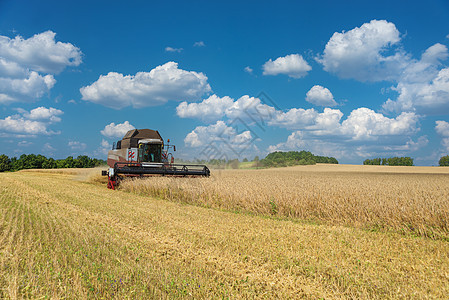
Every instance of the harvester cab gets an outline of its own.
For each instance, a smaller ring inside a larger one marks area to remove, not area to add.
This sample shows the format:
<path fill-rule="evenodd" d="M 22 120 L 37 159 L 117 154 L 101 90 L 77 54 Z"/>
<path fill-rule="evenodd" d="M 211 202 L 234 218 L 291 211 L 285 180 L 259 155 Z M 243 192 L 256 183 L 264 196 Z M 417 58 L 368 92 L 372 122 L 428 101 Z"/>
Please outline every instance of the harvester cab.
<path fill-rule="evenodd" d="M 166 145 L 158 131 L 147 129 L 135 129 L 127 132 L 123 139 L 113 144 L 113 149 L 108 152 L 108 157 L 107 162 L 109 167 L 109 171 L 103 171 L 102 175 L 108 175 L 108 188 L 115 189 L 119 182 L 123 177 L 160 175 L 161 176 L 210 176 L 210 170 L 204 165 L 174 164 L 174 157 L 170 150 L 176 151 L 176 147 L 170 144 L 169 138 Z"/>

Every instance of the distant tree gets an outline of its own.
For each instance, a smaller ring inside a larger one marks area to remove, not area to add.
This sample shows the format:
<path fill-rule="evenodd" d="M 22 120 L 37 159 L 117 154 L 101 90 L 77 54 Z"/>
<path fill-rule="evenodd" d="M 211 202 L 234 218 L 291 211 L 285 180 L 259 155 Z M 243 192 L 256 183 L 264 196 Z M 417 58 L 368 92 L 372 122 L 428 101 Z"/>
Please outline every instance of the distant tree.
<path fill-rule="evenodd" d="M 12 164 L 10 158 L 6 155 L 2 154 L 1 156 L 0 154 L 0 172 L 9 171 L 11 170 L 12 166 Z"/>
<path fill-rule="evenodd" d="M 9 167 L 8 171 L 9 170 L 16 171 L 23 169 L 35 169 L 70 168 L 89 168 L 104 165 L 106 165 L 106 161 L 99 159 L 93 158 L 93 159 L 86 156 L 78 156 L 75 160 L 71 155 L 65 159 L 56 160 L 52 158 L 48 158 L 42 155 L 28 154 L 30 155 L 22 154 L 19 158 L 13 157 L 10 160 L 6 155 L 0 156 L 0 171 Z"/>
<path fill-rule="evenodd" d="M 268 167 L 280 167 L 298 165 L 310 165 L 318 163 L 323 163 L 338 164 L 338 160 L 332 157 L 318 156 L 311 153 L 312 152 L 301 150 L 303 151 L 296 151 L 282 152 L 278 151 L 268 154 L 264 159 L 260 161 L 263 166 Z"/>
<path fill-rule="evenodd" d="M 249 159 L 245 158 L 244 157 L 243 162 L 248 162 L 248 160 Z"/>
<path fill-rule="evenodd" d="M 253 161 L 258 162 L 260 160 L 259 157 L 260 156 L 255 156 L 253 160 Z"/>
<path fill-rule="evenodd" d="M 367 159 L 363 161 L 364 166 L 365 165 L 379 165 L 400 166 L 413 166 L 413 158 L 407 157 L 392 157 L 388 158 L 381 158 Z"/>
<path fill-rule="evenodd" d="M 441 157 L 439 161 L 439 165 L 442 166 L 449 166 L 449 155 L 447 155 L 442 157 Z"/>

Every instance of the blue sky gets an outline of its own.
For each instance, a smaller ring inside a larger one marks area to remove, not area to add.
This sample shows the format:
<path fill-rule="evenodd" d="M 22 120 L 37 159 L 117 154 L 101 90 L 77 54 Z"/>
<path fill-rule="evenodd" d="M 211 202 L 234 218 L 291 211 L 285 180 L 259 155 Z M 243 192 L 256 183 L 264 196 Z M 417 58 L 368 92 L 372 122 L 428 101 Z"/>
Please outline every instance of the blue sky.
<path fill-rule="evenodd" d="M 416 165 L 436 165 L 440 156 L 449 154 L 449 2 L 445 1 L 342 1 L 257 1 L 212 3 L 208 1 L 88 1 L 17 1 L 1 0 L 0 6 L 0 152 L 14 157 L 24 153 L 38 153 L 57 158 L 83 154 L 104 159 L 111 144 L 132 128 L 158 129 L 164 138 L 170 138 L 177 146 L 176 156 L 184 159 L 220 157 L 225 158 L 263 157 L 271 151 L 308 150 L 320 155 L 334 156 L 342 163 L 361 163 L 365 158 L 399 156 L 412 156 Z"/>

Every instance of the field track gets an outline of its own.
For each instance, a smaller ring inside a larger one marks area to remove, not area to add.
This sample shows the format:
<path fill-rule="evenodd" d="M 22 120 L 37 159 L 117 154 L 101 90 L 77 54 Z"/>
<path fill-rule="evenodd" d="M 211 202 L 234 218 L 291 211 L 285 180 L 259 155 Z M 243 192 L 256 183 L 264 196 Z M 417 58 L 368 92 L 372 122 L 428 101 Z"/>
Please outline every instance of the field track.
<path fill-rule="evenodd" d="M 294 222 L 200 207 L 119 191 L 108 190 L 105 186 L 81 180 L 79 175 L 67 173 L 18 172 L 0 174 L 0 298 L 66 298 L 71 299 L 94 298 L 287 298 L 445 298 L 449 293 L 449 242 L 391 232 L 373 232 L 351 227 Z"/>

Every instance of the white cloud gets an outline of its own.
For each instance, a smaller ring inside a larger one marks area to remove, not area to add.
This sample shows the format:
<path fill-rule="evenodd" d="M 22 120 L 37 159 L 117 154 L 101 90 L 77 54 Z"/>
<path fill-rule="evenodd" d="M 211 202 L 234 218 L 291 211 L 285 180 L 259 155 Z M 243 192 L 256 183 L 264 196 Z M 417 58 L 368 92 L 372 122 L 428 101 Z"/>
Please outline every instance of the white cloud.
<path fill-rule="evenodd" d="M 99 147 L 94 151 L 94 153 L 96 156 L 103 157 L 107 156 L 108 152 L 108 151 L 112 149 L 112 144 L 110 144 L 107 140 L 103 139 L 102 140 Z"/>
<path fill-rule="evenodd" d="M 45 94 L 49 92 L 56 82 L 53 75 L 48 75 L 42 76 L 33 71 L 29 73 L 28 78 L 16 78 L 0 77 L 0 103 L 6 103 L 22 101 L 27 102 L 32 102 L 40 98 Z"/>
<path fill-rule="evenodd" d="M 341 78 L 352 78 L 361 81 L 373 81 L 396 80 L 408 64 L 410 57 L 398 48 L 394 48 L 401 40 L 399 31 L 393 23 L 382 20 L 372 20 L 371 22 L 366 23 L 347 32 L 335 32 L 326 45 L 323 54 L 316 60 L 324 66 L 324 70 L 335 74 Z"/>
<path fill-rule="evenodd" d="M 271 118 L 275 112 L 275 108 L 262 103 L 259 98 L 252 97 L 245 95 L 234 101 L 235 100 L 227 96 L 221 98 L 215 95 L 213 95 L 199 103 L 190 103 L 184 102 L 178 105 L 177 110 L 177 115 L 182 118 L 195 118 L 200 119 L 206 122 L 214 122 L 225 116 L 229 119 L 234 119 L 239 118 L 250 122 L 265 121 Z"/>
<path fill-rule="evenodd" d="M 416 111 L 427 114 L 443 114 L 449 110 L 449 68 L 446 68 L 439 71 L 431 81 L 422 83 L 417 82 L 413 83 L 404 82 L 400 82 L 395 89 L 399 94 L 398 98 L 395 100 L 388 99 L 381 107 L 386 111 L 392 112 L 405 111 Z"/>
<path fill-rule="evenodd" d="M 37 135 L 46 135 L 59 134 L 59 132 L 48 130 L 48 126 L 52 123 L 62 121 L 58 116 L 64 114 L 61 110 L 50 108 L 39 107 L 29 112 L 21 109 L 18 110 L 21 115 L 17 115 L 9 116 L 3 119 L 0 119 L 0 133 L 18 134 L 22 136 Z"/>
<path fill-rule="evenodd" d="M 82 61 L 82 51 L 70 43 L 56 42 L 55 38 L 56 33 L 49 31 L 34 35 L 32 38 L 25 39 L 18 35 L 14 39 L 4 36 L 0 36 L 0 56 L 8 62 L 19 65 L 23 68 L 44 73 L 58 74 L 68 66 L 78 66 Z"/>
<path fill-rule="evenodd" d="M 354 140 L 376 140 L 381 136 L 399 136 L 410 135 L 417 132 L 418 115 L 417 114 L 404 112 L 395 118 L 389 118 L 368 108 L 361 107 L 352 111 L 349 117 L 341 123 L 341 133 L 349 136 Z"/>
<path fill-rule="evenodd" d="M 205 45 L 206 44 L 202 41 L 198 41 L 194 43 L 193 46 L 196 47 L 204 47 Z"/>
<path fill-rule="evenodd" d="M 441 143 L 444 149 L 443 152 L 449 152 L 449 122 L 443 121 L 439 120 L 441 121 L 436 121 L 435 131 L 442 137 Z"/>
<path fill-rule="evenodd" d="M 7 60 L 1 57 L 0 58 L 0 77 L 18 78 L 22 78 L 26 77 L 27 73 L 25 69 L 17 63 L 16 62 Z"/>
<path fill-rule="evenodd" d="M 442 136 L 449 137 L 449 122 L 443 121 L 436 121 L 436 124 L 435 129 L 438 134 Z"/>
<path fill-rule="evenodd" d="M 441 61 L 446 60 L 449 56 L 448 48 L 444 45 L 437 43 L 426 50 L 422 55 L 420 60 L 412 60 L 400 77 L 397 86 L 392 89 L 399 94 L 396 100 L 388 99 L 382 106 L 385 111 L 393 112 L 410 111 L 416 111 L 426 114 L 438 114 L 449 109 L 449 68 L 440 69 L 442 65 Z"/>
<path fill-rule="evenodd" d="M 104 129 L 101 132 L 102 135 L 106 137 L 112 138 L 113 137 L 121 138 L 130 130 L 135 129 L 135 127 L 128 122 L 130 121 L 124 121 L 126 122 L 117 124 L 113 123 L 113 122 L 108 125 L 106 125 Z"/>
<path fill-rule="evenodd" d="M 303 133 L 300 131 L 296 131 L 291 133 L 288 137 L 286 142 L 282 142 L 277 144 L 278 145 L 270 145 L 268 148 L 268 152 L 283 151 L 290 151 L 303 149 L 306 145 L 305 141 L 303 139 Z"/>
<path fill-rule="evenodd" d="M 53 75 L 59 73 L 68 66 L 78 66 L 81 62 L 82 53 L 78 48 L 69 43 L 55 42 L 55 33 L 51 31 L 46 31 L 27 39 L 17 36 L 13 39 L 0 35 L 0 104 L 14 102 L 32 102 L 37 100 L 46 94 L 52 89 L 56 82 Z M 47 73 L 47 75 L 43 75 L 39 73 Z"/>
<path fill-rule="evenodd" d="M 401 113 L 397 118 L 389 118 L 370 109 L 361 107 L 352 111 L 348 117 L 342 121 L 343 113 L 337 109 L 325 108 L 321 114 L 314 109 L 293 108 L 285 112 L 277 111 L 274 118 L 268 121 L 268 125 L 282 127 L 292 130 L 298 130 L 307 131 L 310 135 L 319 136 L 339 137 L 348 140 L 376 140 L 383 136 L 396 136 L 409 135 L 418 131 L 417 125 L 418 121 L 418 116 L 414 113 Z"/>
<path fill-rule="evenodd" d="M 4 119 L 0 119 L 0 131 L 13 133 L 17 133 L 33 135 L 40 134 L 51 134 L 47 130 L 46 124 L 42 122 L 36 121 L 27 120 L 19 117 L 19 118 L 13 116 L 9 116 Z"/>
<path fill-rule="evenodd" d="M 232 103 L 232 105 L 227 108 L 225 112 L 226 117 L 230 119 L 234 119 L 239 118 L 248 122 L 264 122 L 272 118 L 277 110 L 274 107 L 264 104 L 260 99 L 255 97 L 251 97 L 247 95 L 244 95 Z"/>
<path fill-rule="evenodd" d="M 270 125 L 287 128 L 288 129 L 297 129 L 304 128 L 307 126 L 315 125 L 315 121 L 319 113 L 314 109 L 292 108 L 285 112 L 277 111 L 274 118 L 268 121 L 269 126 Z"/>
<path fill-rule="evenodd" d="M 284 57 L 280 57 L 273 61 L 270 58 L 263 66 L 263 75 L 273 75 L 284 74 L 290 77 L 295 78 L 300 78 L 306 76 L 308 71 L 312 69 L 310 65 L 305 61 L 301 55 L 297 54 L 292 54 Z"/>
<path fill-rule="evenodd" d="M 307 92 L 306 97 L 306 101 L 315 105 L 320 106 L 329 106 L 331 107 L 337 105 L 330 90 L 326 88 L 319 85 L 315 85 Z"/>
<path fill-rule="evenodd" d="M 247 66 L 244 68 L 244 71 L 250 74 L 254 73 L 253 72 L 253 69 L 251 67 Z"/>
<path fill-rule="evenodd" d="M 29 112 L 26 111 L 21 109 L 18 109 L 20 113 L 22 113 L 25 118 L 32 120 L 45 120 L 51 122 L 59 122 L 62 120 L 59 116 L 63 114 L 63 111 L 52 107 L 48 108 L 43 107 L 40 107 L 33 109 Z"/>
<path fill-rule="evenodd" d="M 224 154 L 233 152 L 236 154 L 253 147 L 252 142 L 254 138 L 249 130 L 238 133 L 235 128 L 227 125 L 222 121 L 217 121 L 216 123 L 208 126 L 199 126 L 197 127 L 185 137 L 184 142 L 187 147 L 194 148 L 202 147 L 203 149 L 209 147 L 217 150 L 215 154 Z M 213 155 L 215 153 L 209 153 L 210 157 L 218 158 Z"/>
<path fill-rule="evenodd" d="M 193 131 L 188 134 L 184 140 L 186 145 L 192 147 L 198 147 L 203 146 L 213 141 L 219 140 L 223 138 L 236 135 L 234 128 L 227 126 L 225 122 L 221 121 L 217 121 L 215 124 L 207 126 L 200 126 L 196 127 Z"/>
<path fill-rule="evenodd" d="M 222 118 L 224 116 L 226 109 L 230 107 L 233 103 L 233 99 L 227 96 L 221 98 L 214 94 L 208 98 L 199 103 L 191 103 L 183 102 L 178 105 L 176 109 L 178 116 L 182 118 L 195 118 L 200 119 L 204 121 L 215 121 Z"/>
<path fill-rule="evenodd" d="M 166 47 L 165 50 L 167 52 L 175 52 L 179 53 L 183 51 L 183 48 L 176 48 L 170 47 Z"/>
<path fill-rule="evenodd" d="M 120 109 L 129 106 L 136 108 L 151 106 L 161 105 L 170 100 L 180 101 L 187 100 L 187 101 L 196 100 L 202 95 L 211 91 L 206 75 L 192 71 L 186 71 L 178 68 L 178 64 L 174 62 L 169 62 L 151 70 L 150 72 L 139 72 L 135 75 L 125 75 L 115 72 L 111 72 L 106 75 L 101 75 L 97 81 L 90 85 L 81 88 L 82 99 L 116 109 Z"/>
<path fill-rule="evenodd" d="M 72 150 L 77 150 L 82 151 L 86 149 L 87 147 L 88 146 L 84 143 L 77 141 L 70 141 L 69 140 L 68 145 L 71 149 Z"/>

